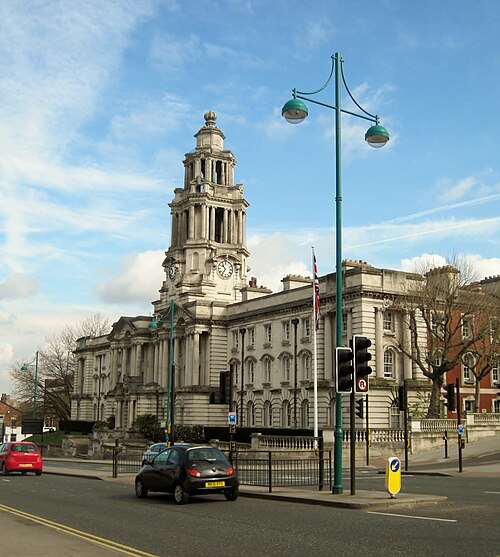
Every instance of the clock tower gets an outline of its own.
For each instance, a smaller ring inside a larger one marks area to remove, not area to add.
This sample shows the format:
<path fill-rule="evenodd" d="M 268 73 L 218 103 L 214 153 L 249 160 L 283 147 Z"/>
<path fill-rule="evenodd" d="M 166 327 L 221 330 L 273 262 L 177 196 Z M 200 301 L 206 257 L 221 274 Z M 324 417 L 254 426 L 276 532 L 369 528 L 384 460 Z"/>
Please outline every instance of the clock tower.
<path fill-rule="evenodd" d="M 171 243 L 163 263 L 166 278 L 160 291 L 161 297 L 157 309 L 173 297 L 180 297 L 187 302 L 202 298 L 206 301 L 217 301 L 233 303 L 241 300 L 241 289 L 246 286 L 248 252 L 245 243 L 245 224 L 247 203 L 243 196 L 243 184 L 234 184 L 234 169 L 237 161 L 231 151 L 224 149 L 224 134 L 216 125 L 217 115 L 210 110 L 204 115 L 205 125 L 196 133 L 196 149 L 186 154 L 184 162 L 184 187 L 174 189 L 175 196 L 171 204 Z"/>

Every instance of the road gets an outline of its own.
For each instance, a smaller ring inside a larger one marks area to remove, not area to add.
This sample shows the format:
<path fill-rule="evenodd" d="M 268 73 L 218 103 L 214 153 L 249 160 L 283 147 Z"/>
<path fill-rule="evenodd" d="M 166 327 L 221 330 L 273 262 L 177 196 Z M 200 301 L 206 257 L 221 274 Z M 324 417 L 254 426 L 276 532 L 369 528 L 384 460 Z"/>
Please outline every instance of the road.
<path fill-rule="evenodd" d="M 406 491 L 446 494 L 449 502 L 437 506 L 399 509 L 388 512 L 367 512 L 240 497 L 237 502 L 228 502 L 221 496 L 195 498 L 187 505 L 178 507 L 168 495 L 153 495 L 144 500 L 137 500 L 131 486 L 113 482 L 51 475 L 35 476 L 12 475 L 0 478 L 0 505 L 21 510 L 161 557 L 182 555 L 210 556 L 221 554 L 229 557 L 246 555 L 273 556 L 315 555 L 398 556 L 460 555 L 491 556 L 500 555 L 500 480 L 487 478 L 403 476 L 403 487 Z M 359 489 L 383 489 L 384 478 L 373 475 L 356 479 Z"/>

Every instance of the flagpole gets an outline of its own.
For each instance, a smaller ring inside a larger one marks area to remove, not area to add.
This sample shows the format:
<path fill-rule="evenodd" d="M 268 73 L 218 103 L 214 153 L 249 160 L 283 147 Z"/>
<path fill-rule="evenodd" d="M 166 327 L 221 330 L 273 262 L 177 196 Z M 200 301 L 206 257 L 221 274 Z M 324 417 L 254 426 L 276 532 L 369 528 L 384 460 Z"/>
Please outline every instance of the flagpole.
<path fill-rule="evenodd" d="M 312 249 L 313 284 L 312 306 L 313 324 L 313 369 L 314 401 L 314 437 L 318 439 L 318 396 L 317 389 L 318 385 L 317 376 L 317 330 L 319 315 L 317 305 L 317 296 L 318 298 L 317 288 L 319 288 L 317 273 L 316 259 L 315 257 L 314 246 Z"/>

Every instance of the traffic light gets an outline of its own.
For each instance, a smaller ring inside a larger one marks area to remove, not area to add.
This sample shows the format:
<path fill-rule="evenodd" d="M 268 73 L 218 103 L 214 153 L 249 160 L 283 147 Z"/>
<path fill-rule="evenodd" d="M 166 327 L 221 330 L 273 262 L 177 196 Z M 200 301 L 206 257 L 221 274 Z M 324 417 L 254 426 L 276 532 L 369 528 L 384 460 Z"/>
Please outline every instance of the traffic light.
<path fill-rule="evenodd" d="M 448 384 L 444 387 L 444 388 L 446 392 L 444 395 L 445 399 L 445 404 L 450 412 L 452 412 L 456 411 L 455 385 L 452 383 Z"/>
<path fill-rule="evenodd" d="M 345 347 L 335 347 L 335 368 L 336 372 L 335 376 L 336 390 L 338 392 L 352 392 L 353 386 L 353 377 L 354 369 L 352 363 L 353 356 L 351 348 Z"/>
<path fill-rule="evenodd" d="M 237 427 L 236 424 L 230 424 L 229 426 L 229 430 L 230 434 L 235 434 L 236 432 Z"/>
<path fill-rule="evenodd" d="M 364 416 L 364 401 L 361 397 L 361 399 L 357 399 L 355 402 L 356 408 L 356 414 L 359 418 L 363 418 Z"/>
<path fill-rule="evenodd" d="M 369 389 L 368 375 L 372 373 L 372 368 L 366 363 L 373 358 L 367 349 L 371 346 L 371 342 L 367 337 L 359 335 L 353 335 L 351 342 L 351 345 L 353 353 L 353 362 L 355 373 L 355 379 L 354 388 L 356 393 L 367 393 Z"/>

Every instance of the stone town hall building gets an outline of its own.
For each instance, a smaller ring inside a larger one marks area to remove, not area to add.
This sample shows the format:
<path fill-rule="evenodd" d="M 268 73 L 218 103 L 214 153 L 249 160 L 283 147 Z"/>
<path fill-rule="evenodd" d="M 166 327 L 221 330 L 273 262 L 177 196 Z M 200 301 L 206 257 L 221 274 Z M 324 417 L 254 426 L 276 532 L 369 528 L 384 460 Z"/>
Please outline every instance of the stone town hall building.
<path fill-rule="evenodd" d="M 75 352 L 77 367 L 72 404 L 72 419 L 104 421 L 114 416 L 115 428 L 126 432 L 141 414 L 154 414 L 165 420 L 167 404 L 169 363 L 175 372 L 175 424 L 223 425 L 227 423 L 228 403 L 221 403 L 220 386 L 221 372 L 232 370 L 234 409 L 243 401 L 243 425 L 292 427 L 313 428 L 313 347 L 311 279 L 297 276 L 284 277 L 282 291 L 275 293 L 257 285 L 257 279 L 247 276 L 249 252 L 245 240 L 247 204 L 242 184 L 235 183 L 235 157 L 224 145 L 224 135 L 216 125 L 216 114 L 208 111 L 205 115 L 205 125 L 197 132 L 195 150 L 185 155 L 183 187 L 175 189 L 171 210 L 172 239 L 163 262 L 165 277 L 153 306 L 155 316 L 120 317 L 107 336 L 79 338 Z M 413 275 L 399 271 L 375 268 L 363 262 L 347 261 L 344 266 L 344 293 L 343 344 L 347 346 L 352 334 L 362 334 L 371 338 L 373 358 L 370 382 L 370 420 L 373 427 L 399 427 L 399 413 L 395 399 L 396 387 L 405 379 L 409 380 L 411 395 L 430 385 L 418 369 L 398 348 L 398 342 L 410 343 L 409 337 L 395 338 L 403 320 L 396 301 Z M 333 370 L 335 337 L 335 274 L 320 277 L 321 317 L 317 335 L 318 417 L 320 427 L 333 424 L 335 397 Z M 172 333 L 170 308 L 174 304 Z M 158 319 L 157 328 L 150 327 L 154 319 Z"/>

